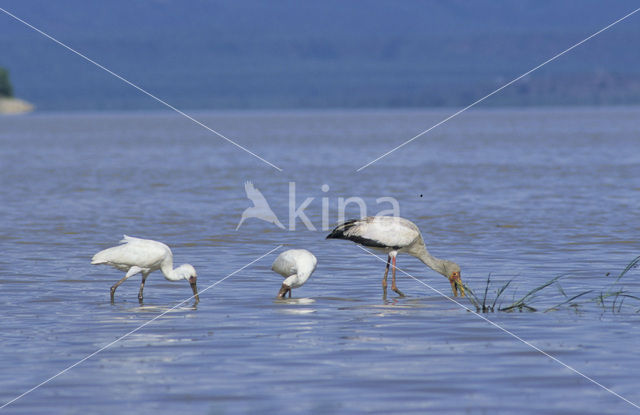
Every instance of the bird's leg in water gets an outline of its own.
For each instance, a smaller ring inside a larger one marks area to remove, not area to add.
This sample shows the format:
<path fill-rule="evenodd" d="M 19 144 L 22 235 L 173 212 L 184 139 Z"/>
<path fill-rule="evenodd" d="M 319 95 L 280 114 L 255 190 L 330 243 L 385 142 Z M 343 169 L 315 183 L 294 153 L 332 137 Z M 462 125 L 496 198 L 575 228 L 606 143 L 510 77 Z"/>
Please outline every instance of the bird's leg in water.
<path fill-rule="evenodd" d="M 149 274 L 147 273 L 143 273 L 142 275 L 142 279 L 138 296 L 139 302 L 142 302 L 143 298 L 143 291 L 146 279 L 147 278 Z"/>
<path fill-rule="evenodd" d="M 396 283 L 396 257 L 395 255 L 392 259 L 392 264 L 393 268 L 392 273 L 392 290 L 402 297 L 406 296 L 397 288 Z"/>
<path fill-rule="evenodd" d="M 111 295 L 111 300 L 112 304 L 114 302 L 114 298 L 115 292 L 118 286 L 120 285 L 129 278 L 134 275 L 140 272 L 142 272 L 142 269 L 137 266 L 132 266 L 124 277 L 111 287 L 110 291 Z"/>
<path fill-rule="evenodd" d="M 111 287 L 110 292 L 111 300 L 112 304 L 114 302 L 114 298 L 115 292 L 118 286 L 120 285 L 130 277 L 128 275 L 124 275 L 126 276 L 124 277 Z"/>
<path fill-rule="evenodd" d="M 289 289 L 289 298 L 291 298 L 292 294 L 292 289 Z"/>
<path fill-rule="evenodd" d="M 387 262 L 384 275 L 382 282 L 383 293 L 384 297 L 386 297 L 387 285 L 387 278 L 390 264 L 391 258 L 392 257 L 388 256 Z"/>

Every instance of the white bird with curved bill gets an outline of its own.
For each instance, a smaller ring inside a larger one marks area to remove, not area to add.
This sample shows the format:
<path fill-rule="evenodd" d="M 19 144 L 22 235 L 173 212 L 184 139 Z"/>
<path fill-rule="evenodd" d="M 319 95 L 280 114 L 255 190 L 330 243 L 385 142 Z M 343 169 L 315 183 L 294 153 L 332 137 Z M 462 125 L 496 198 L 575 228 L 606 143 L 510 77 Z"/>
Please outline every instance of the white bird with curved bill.
<path fill-rule="evenodd" d="M 417 258 L 429 267 L 447 278 L 450 282 L 454 297 L 460 289 L 460 295 L 464 298 L 465 292 L 461 279 L 460 266 L 454 262 L 437 258 L 433 256 L 428 252 L 419 228 L 412 222 L 401 217 L 383 216 L 373 216 L 360 219 L 349 220 L 339 225 L 328 235 L 326 239 L 347 239 L 362 245 L 388 254 L 387 264 L 382 282 L 383 292 L 386 297 L 387 279 L 390 263 L 393 265 L 392 280 L 392 290 L 401 296 L 405 295 L 397 288 L 395 279 L 396 269 L 396 257 L 398 253 L 406 253 Z"/>
<path fill-rule="evenodd" d="M 110 288 L 111 299 L 113 303 L 116 288 L 134 274 L 142 273 L 142 280 L 138 296 L 140 302 L 143 298 L 143 290 L 146 279 L 151 272 L 161 270 L 165 278 L 170 281 L 187 280 L 191 286 L 195 300 L 196 305 L 199 301 L 198 291 L 196 283 L 197 277 L 196 271 L 192 265 L 185 264 L 173 269 L 173 256 L 169 247 L 163 243 L 157 241 L 132 237 L 124 235 L 120 245 L 103 250 L 95 254 L 92 259 L 91 264 L 98 265 L 105 264 L 126 272 L 125 276 Z"/>
<path fill-rule="evenodd" d="M 289 298 L 291 298 L 292 289 L 301 287 L 308 279 L 314 271 L 317 265 L 317 259 L 312 253 L 305 249 L 291 249 L 282 253 L 277 257 L 272 266 L 272 270 L 284 277 L 285 279 L 278 294 L 278 298 L 284 298 L 288 291 Z"/>

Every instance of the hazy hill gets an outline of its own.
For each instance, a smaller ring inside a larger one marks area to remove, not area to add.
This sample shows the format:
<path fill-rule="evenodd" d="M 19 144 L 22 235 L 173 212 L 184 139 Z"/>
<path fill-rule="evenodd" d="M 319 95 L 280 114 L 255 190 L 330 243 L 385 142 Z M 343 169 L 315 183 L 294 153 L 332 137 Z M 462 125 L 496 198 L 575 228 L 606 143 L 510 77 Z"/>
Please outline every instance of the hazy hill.
<path fill-rule="evenodd" d="M 9 79 L 9 75 L 8 71 L 4 68 L 0 67 L 0 98 L 5 97 L 13 97 L 13 89 Z"/>
<path fill-rule="evenodd" d="M 9 76 L 9 72 L 4 68 L 0 67 L 0 114 L 19 114 L 32 111 L 34 107 L 33 105 L 23 100 L 19 99 L 13 97 L 13 88 Z"/>
<path fill-rule="evenodd" d="M 182 108 L 453 106 L 467 104 L 638 7 L 638 2 L 507 0 L 400 2 L 376 1 L 345 2 L 341 1 L 306 2 L 292 1 L 179 1 L 175 0 L 90 2 L 73 0 L 59 2 L 7 0 L 1 6 L 155 94 Z M 482 105 L 587 104 L 640 103 L 640 12 L 486 102 Z M 10 68 L 16 92 L 42 109 L 159 108 L 159 104 L 0 12 L 0 64 Z"/>

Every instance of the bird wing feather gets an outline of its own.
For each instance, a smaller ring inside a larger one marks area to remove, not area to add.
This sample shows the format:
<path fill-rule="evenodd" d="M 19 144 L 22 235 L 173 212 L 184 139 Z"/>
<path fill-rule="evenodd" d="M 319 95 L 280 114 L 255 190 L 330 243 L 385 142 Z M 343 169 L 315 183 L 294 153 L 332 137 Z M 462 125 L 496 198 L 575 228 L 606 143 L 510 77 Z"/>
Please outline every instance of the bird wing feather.
<path fill-rule="evenodd" d="M 272 266 L 272 270 L 286 278 L 297 273 L 296 264 L 292 257 L 289 255 L 289 251 L 285 251 L 277 257 Z"/>
<path fill-rule="evenodd" d="M 286 278 L 300 272 L 304 273 L 307 272 L 310 274 L 314 271 L 317 264 L 317 258 L 310 252 L 303 249 L 291 249 L 293 250 L 288 250 L 282 253 L 277 257 L 272 266 L 272 270 Z"/>
<path fill-rule="evenodd" d="M 159 267 L 160 264 L 171 252 L 168 246 L 160 242 L 150 240 L 131 237 L 125 235 L 121 245 L 109 248 L 99 252 L 92 257 L 92 264 L 108 264 L 120 269 L 135 266 L 147 269 L 153 269 Z"/>
<path fill-rule="evenodd" d="M 125 234 L 123 235 L 123 239 L 118 242 L 122 244 L 123 244 L 131 242 L 145 240 L 143 239 L 129 236 Z"/>
<path fill-rule="evenodd" d="M 420 232 L 416 225 L 405 219 L 396 217 L 378 216 L 373 217 L 368 217 L 358 220 L 351 220 L 337 226 L 327 238 L 331 238 L 348 239 L 366 246 L 382 248 L 392 248 L 399 249 L 410 245 L 420 236 Z"/>

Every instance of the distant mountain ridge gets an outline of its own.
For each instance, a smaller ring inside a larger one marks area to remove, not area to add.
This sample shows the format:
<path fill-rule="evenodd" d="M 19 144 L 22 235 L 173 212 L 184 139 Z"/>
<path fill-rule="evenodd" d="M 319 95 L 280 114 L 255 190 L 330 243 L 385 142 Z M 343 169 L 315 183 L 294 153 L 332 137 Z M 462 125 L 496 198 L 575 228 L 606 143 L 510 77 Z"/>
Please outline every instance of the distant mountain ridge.
<path fill-rule="evenodd" d="M 3 7 L 135 83 L 181 108 L 256 108 L 464 106 L 638 7 L 636 2 L 499 0 L 404 2 L 367 1 L 361 2 L 261 2 L 257 0 L 234 2 L 194 0 L 187 3 L 171 0 L 132 2 L 121 0 L 99 3 L 70 0 L 59 2 L 9 0 Z M 485 102 L 481 105 L 595 105 L 640 103 L 640 12 Z M 121 109 L 160 109 L 156 102 L 0 12 L 0 47 L 19 94 L 47 110 Z"/>

